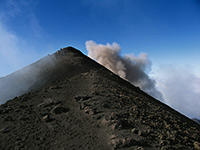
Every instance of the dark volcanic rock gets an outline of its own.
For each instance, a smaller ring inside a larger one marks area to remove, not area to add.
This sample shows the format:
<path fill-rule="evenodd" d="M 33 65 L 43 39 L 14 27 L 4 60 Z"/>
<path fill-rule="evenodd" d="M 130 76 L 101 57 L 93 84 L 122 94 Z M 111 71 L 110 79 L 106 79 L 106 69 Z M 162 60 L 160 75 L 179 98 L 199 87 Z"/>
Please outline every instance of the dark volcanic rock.
<path fill-rule="evenodd" d="M 7 101 L 5 104 L 0 105 L 0 149 L 4 150 L 17 149 L 24 149 L 68 150 L 77 149 L 84 150 L 95 149 L 99 150 L 106 149 L 136 149 L 140 150 L 169 149 L 186 149 L 188 150 L 199 149 L 200 137 L 200 127 L 198 124 L 145 93 L 106 69 L 77 50 L 71 47 L 59 50 L 55 53 L 44 58 L 35 63 L 0 80 L 0 84 L 1 89 L 0 98 L 11 97 L 15 99 Z M 7 82 L 13 86 L 7 95 L 1 94 L 7 90 L 1 87 Z M 20 89 L 22 93 L 28 93 L 20 96 L 13 88 L 30 83 L 30 84 Z"/>
<path fill-rule="evenodd" d="M 195 119 L 192 120 L 194 121 L 199 124 L 200 124 L 200 120 L 195 118 Z"/>
<path fill-rule="evenodd" d="M 62 106 L 59 106 L 55 107 L 52 111 L 53 113 L 58 114 L 65 113 L 69 111 L 69 109 L 65 107 Z"/>

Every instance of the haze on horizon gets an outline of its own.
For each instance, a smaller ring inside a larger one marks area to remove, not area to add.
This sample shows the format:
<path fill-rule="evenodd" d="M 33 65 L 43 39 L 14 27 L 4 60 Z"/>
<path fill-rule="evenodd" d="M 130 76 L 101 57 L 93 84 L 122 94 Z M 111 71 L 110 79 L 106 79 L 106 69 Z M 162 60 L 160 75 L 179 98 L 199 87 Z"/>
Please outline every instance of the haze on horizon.
<path fill-rule="evenodd" d="M 137 57 L 142 52 L 146 53 L 152 64 L 148 74 L 152 79 L 156 81 L 155 86 L 163 94 L 164 102 L 187 116 L 199 118 L 200 110 L 199 111 L 200 103 L 200 69 L 200 41 L 200 2 L 197 0 L 166 0 L 162 1 L 158 0 L 134 0 L 120 1 L 104 0 L 100 1 L 88 0 L 67 1 L 63 0 L 58 1 L 52 0 L 47 2 L 36 0 L 6 0 L 0 2 L 0 78 L 30 64 L 46 55 L 54 52 L 62 47 L 71 46 L 81 50 L 84 54 L 88 54 L 84 42 L 92 40 L 99 44 L 104 45 L 115 42 L 119 44 L 121 48 L 119 55 L 123 57 L 126 54 L 133 54 Z"/>

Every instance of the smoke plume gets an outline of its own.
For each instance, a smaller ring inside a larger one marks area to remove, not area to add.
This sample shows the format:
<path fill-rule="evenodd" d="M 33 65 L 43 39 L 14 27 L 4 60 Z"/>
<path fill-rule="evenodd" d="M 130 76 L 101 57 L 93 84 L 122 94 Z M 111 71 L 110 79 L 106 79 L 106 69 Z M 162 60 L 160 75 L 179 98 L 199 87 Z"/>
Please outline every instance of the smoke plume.
<path fill-rule="evenodd" d="M 116 43 L 110 44 L 108 43 L 107 45 L 97 44 L 93 41 L 86 41 L 86 48 L 88 51 L 88 55 L 95 60 L 105 67 L 121 77 L 121 78 L 125 79 L 129 81 L 133 84 L 140 87 L 143 90 L 152 96 L 161 100 L 162 100 L 162 95 L 156 88 L 155 84 L 155 80 L 151 79 L 146 72 L 150 71 L 151 67 L 151 62 L 148 58 L 147 54 L 146 53 L 142 53 L 137 57 L 133 54 L 122 56 L 120 56 L 120 49 L 121 51 L 120 45 Z"/>

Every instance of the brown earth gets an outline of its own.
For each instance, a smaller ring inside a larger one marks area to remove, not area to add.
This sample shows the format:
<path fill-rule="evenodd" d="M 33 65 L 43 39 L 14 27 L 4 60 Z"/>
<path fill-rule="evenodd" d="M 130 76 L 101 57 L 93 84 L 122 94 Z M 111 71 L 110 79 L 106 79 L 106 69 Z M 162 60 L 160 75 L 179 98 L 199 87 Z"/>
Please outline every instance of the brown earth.
<path fill-rule="evenodd" d="M 74 150 L 78 149 L 83 150 L 91 150 L 95 149 L 99 150 L 120 149 L 152 150 L 156 149 L 171 150 L 175 149 L 188 150 L 200 149 L 200 126 L 193 121 L 164 104 L 148 95 L 133 85 L 114 74 L 72 47 L 68 47 L 48 56 L 33 64 L 7 77 L 6 80 L 13 78 L 13 84 L 17 87 L 25 83 L 34 82 L 28 87 L 29 92 L 21 96 L 16 97 L 12 100 L 7 101 L 5 104 L 0 105 L 0 150 L 7 150 L 29 149 L 37 150 Z M 10 94 L 14 95 L 11 89 Z"/>

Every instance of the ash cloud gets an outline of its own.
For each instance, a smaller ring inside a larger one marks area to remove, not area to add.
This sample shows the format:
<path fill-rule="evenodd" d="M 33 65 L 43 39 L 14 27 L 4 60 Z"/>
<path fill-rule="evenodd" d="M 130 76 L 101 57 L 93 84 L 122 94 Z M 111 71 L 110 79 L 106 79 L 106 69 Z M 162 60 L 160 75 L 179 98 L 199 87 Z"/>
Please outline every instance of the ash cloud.
<path fill-rule="evenodd" d="M 151 70 L 151 62 L 148 58 L 148 55 L 145 53 L 140 53 L 139 56 L 135 56 L 134 54 L 130 54 L 123 56 L 120 55 L 120 51 L 121 49 L 119 44 L 115 43 L 111 44 L 107 43 L 107 45 L 97 44 L 93 41 L 86 41 L 86 48 L 88 51 L 88 56 L 95 60 L 105 67 L 121 77 L 121 78 L 125 79 L 129 81 L 133 84 L 140 87 L 143 90 L 152 96 L 158 99 L 162 100 L 162 95 L 156 88 L 155 84 L 156 84 L 155 80 L 151 79 L 148 75 L 147 72 Z"/>

